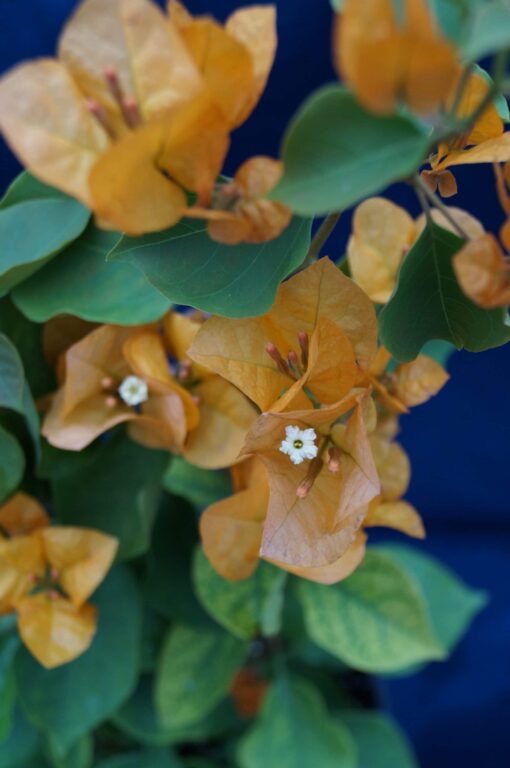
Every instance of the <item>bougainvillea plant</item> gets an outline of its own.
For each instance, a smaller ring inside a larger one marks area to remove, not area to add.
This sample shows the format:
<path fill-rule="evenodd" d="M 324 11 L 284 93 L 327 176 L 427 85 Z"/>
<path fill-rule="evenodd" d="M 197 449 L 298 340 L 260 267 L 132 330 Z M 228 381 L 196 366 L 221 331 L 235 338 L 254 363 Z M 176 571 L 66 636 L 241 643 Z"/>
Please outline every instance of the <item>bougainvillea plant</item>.
<path fill-rule="evenodd" d="M 510 45 L 510 6 L 506 0 L 347 0 L 334 3 L 332 56 L 339 80 L 310 95 L 289 124 L 279 158 L 248 156 L 231 179 L 223 173 L 232 131 L 247 120 L 262 95 L 277 52 L 277 9 L 269 4 L 240 8 L 222 24 L 210 16 L 193 17 L 178 0 L 170 0 L 165 13 L 151 0 L 83 0 L 62 32 L 56 56 L 18 65 L 0 80 L 0 130 L 25 169 L 0 201 L 0 764 L 1 768 L 411 768 L 418 763 L 397 725 L 372 706 L 369 674 L 410 674 L 426 662 L 444 662 L 486 599 L 410 542 L 425 537 L 426 522 L 405 498 L 410 478 L 410 461 L 398 441 L 399 417 L 433 397 L 448 383 L 447 358 L 456 347 L 478 352 L 509 341 L 510 265 L 510 138 L 505 76 Z M 487 232 L 475 214 L 449 204 L 457 192 L 456 167 L 492 163 L 497 194 L 507 220 L 499 233 Z M 341 214 L 354 209 L 345 258 L 335 265 L 325 247 Z M 423 212 L 417 219 L 383 195 L 397 181 L 414 190 Z M 374 528 L 392 529 L 374 545 Z"/>

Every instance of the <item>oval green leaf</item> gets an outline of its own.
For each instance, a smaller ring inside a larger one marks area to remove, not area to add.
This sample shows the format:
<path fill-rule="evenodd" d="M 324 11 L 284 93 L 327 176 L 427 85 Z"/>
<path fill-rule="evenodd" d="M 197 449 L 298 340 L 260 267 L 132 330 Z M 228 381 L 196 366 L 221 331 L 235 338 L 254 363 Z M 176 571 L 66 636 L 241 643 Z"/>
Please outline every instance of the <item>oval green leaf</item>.
<path fill-rule="evenodd" d="M 168 231 L 136 238 L 124 237 L 111 251 L 109 259 L 127 262 L 141 270 L 150 283 L 173 303 L 192 306 L 198 309 L 230 317 L 245 317 L 263 314 L 271 307 L 280 282 L 302 264 L 310 244 L 310 221 L 295 218 L 286 230 L 275 240 L 257 245 L 245 244 L 234 246 L 223 245 L 210 240 L 202 222 L 184 220 Z"/>
<path fill-rule="evenodd" d="M 356 669 L 367 672 L 384 673 L 405 669 L 412 664 L 444 658 L 445 652 L 433 632 L 424 599 L 413 579 L 388 555 L 371 550 L 367 553 L 364 563 L 347 579 L 332 586 L 325 586 L 302 580 L 298 583 L 298 593 L 302 603 L 308 634 L 317 645 Z"/>
<path fill-rule="evenodd" d="M 502 345 L 510 339 L 510 328 L 507 311 L 503 309 L 486 310 L 477 306 L 462 292 L 453 272 L 452 257 L 462 247 L 464 240 L 430 222 L 403 261 L 394 293 L 379 315 L 379 330 L 383 344 L 397 360 L 406 362 L 415 359 L 425 343 L 436 338 L 451 342 L 459 349 L 463 348 L 475 352 Z"/>
<path fill-rule="evenodd" d="M 303 216 L 322 215 L 335 211 L 347 209 L 365 197 L 375 194 L 394 182 L 412 175 L 422 162 L 427 150 L 428 138 L 418 124 L 403 116 L 380 118 L 365 111 L 348 90 L 338 85 L 331 85 L 319 90 L 306 101 L 293 120 L 284 139 L 283 148 L 284 176 L 269 196 L 286 204 L 296 213 Z"/>
<path fill-rule="evenodd" d="M 0 503 L 4 501 L 18 486 L 23 475 L 25 464 L 25 459 L 24 454 L 17 440 L 9 433 L 0 426 Z"/>

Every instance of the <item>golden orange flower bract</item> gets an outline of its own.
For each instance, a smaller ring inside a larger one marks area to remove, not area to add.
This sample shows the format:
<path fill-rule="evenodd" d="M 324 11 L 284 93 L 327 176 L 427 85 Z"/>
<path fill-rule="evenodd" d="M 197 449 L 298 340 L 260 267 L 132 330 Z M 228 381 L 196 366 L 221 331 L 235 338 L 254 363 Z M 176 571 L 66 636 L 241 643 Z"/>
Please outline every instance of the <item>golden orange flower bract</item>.
<path fill-rule="evenodd" d="M 404 101 L 412 110 L 420 114 L 429 114 L 439 108 L 447 98 L 460 70 L 457 54 L 450 42 L 443 37 L 426 0 L 404 0 L 403 19 L 397 19 L 393 0 L 345 0 L 342 11 L 337 16 L 334 37 L 334 51 L 337 70 L 365 108 L 379 114 L 390 114 L 396 111 L 400 101 Z"/>
<path fill-rule="evenodd" d="M 270 71 L 276 48 L 275 10 L 272 6 L 241 9 L 223 27 L 210 19 L 192 19 L 181 11 L 169 18 L 150 0 L 84 0 L 66 26 L 59 44 L 58 60 L 46 59 L 19 65 L 0 81 L 0 128 L 13 150 L 34 175 L 82 201 L 95 212 L 98 224 L 134 235 L 164 229 L 176 223 L 185 213 L 188 192 L 196 193 L 200 204 L 207 206 L 229 146 L 229 132 L 247 118 L 260 97 Z"/>
<path fill-rule="evenodd" d="M 370 363 L 376 352 L 376 319 L 373 305 L 358 287 L 341 273 L 328 259 L 325 258 L 281 284 L 275 303 L 270 311 L 261 317 L 238 320 L 213 317 L 204 324 L 191 345 L 189 355 L 196 362 L 209 368 L 230 381 L 258 405 L 261 410 L 280 410 L 292 407 L 310 407 L 310 400 L 304 392 L 305 386 L 323 403 L 335 403 L 354 386 Z M 284 358 L 299 350 L 298 336 L 303 333 L 308 334 L 310 339 L 309 359 L 301 374 L 293 379 L 280 370 L 267 353 L 267 344 L 274 344 Z"/>
<path fill-rule="evenodd" d="M 16 612 L 21 639 L 37 660 L 47 668 L 54 668 L 75 659 L 88 648 L 96 631 L 97 613 L 95 607 L 85 602 L 104 579 L 114 560 L 118 545 L 117 539 L 101 532 L 82 528 L 51 526 L 47 514 L 38 501 L 23 493 L 18 493 L 0 508 L 0 525 L 2 532 L 9 536 L 0 540 L 0 613 Z"/>
<path fill-rule="evenodd" d="M 510 305 L 510 261 L 505 256 L 496 238 L 490 234 L 484 234 L 483 236 L 469 242 L 456 254 L 453 260 L 454 269 L 461 288 L 468 297 L 477 304 L 485 308 L 505 307 Z"/>

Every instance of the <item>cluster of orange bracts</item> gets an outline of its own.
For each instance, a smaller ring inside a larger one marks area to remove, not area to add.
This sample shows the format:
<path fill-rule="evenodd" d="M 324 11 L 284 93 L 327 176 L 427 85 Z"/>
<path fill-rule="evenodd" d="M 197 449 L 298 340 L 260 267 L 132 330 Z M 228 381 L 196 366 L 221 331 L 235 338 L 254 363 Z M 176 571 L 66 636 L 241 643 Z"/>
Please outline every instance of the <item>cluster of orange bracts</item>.
<path fill-rule="evenodd" d="M 147 446 L 182 455 L 192 464 L 207 469 L 231 468 L 234 495 L 205 509 L 200 524 L 205 553 L 218 572 L 230 579 L 248 578 L 262 557 L 289 571 L 327 584 L 346 577 L 362 560 L 367 526 L 386 525 L 420 537 L 424 531 L 417 512 L 401 499 L 409 483 L 409 463 L 401 447 L 394 440 L 397 431 L 396 416 L 434 395 L 449 378 L 439 364 L 425 356 L 389 371 L 390 355 L 377 345 L 376 311 L 365 293 L 326 258 L 283 283 L 272 310 L 260 317 L 239 320 L 169 312 L 159 323 L 137 328 L 76 324 L 75 342 L 69 346 L 69 326 L 64 338 L 58 319 L 46 325 L 46 346 L 56 364 L 62 386 L 47 405 L 42 430 L 49 443 L 66 450 L 81 450 L 100 434 L 125 421 L 132 438 Z M 299 440 L 303 432 L 312 450 L 300 456 Z M 299 448 L 286 450 L 288 435 L 297 436 Z"/>

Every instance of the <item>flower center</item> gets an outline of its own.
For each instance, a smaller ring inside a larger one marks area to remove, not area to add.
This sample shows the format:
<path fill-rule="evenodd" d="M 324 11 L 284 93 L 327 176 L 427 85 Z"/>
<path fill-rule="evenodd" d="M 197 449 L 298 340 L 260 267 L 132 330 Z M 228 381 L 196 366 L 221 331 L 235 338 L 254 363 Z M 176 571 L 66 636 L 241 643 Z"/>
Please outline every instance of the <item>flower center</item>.
<path fill-rule="evenodd" d="M 123 380 L 118 389 L 118 393 L 123 401 L 130 406 L 136 406 L 148 400 L 149 393 L 147 383 L 142 379 L 134 375 L 130 375 Z"/>
<path fill-rule="evenodd" d="M 302 440 L 301 439 L 297 439 L 293 441 L 293 445 L 295 449 L 302 449 L 304 444 Z"/>

